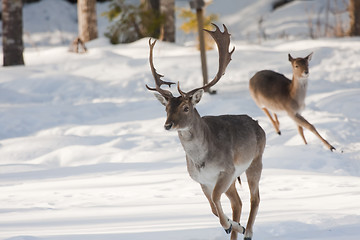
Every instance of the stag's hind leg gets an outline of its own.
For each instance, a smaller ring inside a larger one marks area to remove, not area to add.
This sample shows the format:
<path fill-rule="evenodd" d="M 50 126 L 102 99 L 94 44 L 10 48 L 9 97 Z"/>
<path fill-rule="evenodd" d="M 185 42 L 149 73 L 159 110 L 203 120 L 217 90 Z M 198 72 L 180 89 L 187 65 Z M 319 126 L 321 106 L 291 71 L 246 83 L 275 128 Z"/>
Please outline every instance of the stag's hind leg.
<path fill-rule="evenodd" d="M 255 158 L 250 166 L 246 171 L 247 178 L 250 191 L 251 208 L 245 232 L 244 239 L 245 240 L 250 240 L 252 239 L 253 231 L 253 227 L 258 210 L 260 201 L 259 187 L 259 183 L 261 175 L 262 169 L 262 155 L 260 155 Z"/>
<path fill-rule="evenodd" d="M 262 109 L 271 121 L 276 131 L 280 136 L 281 134 L 281 132 L 279 128 L 280 123 L 279 122 L 276 114 L 274 112 L 275 121 L 272 117 L 270 113 L 267 108 L 263 107 L 265 108 L 262 108 Z"/>

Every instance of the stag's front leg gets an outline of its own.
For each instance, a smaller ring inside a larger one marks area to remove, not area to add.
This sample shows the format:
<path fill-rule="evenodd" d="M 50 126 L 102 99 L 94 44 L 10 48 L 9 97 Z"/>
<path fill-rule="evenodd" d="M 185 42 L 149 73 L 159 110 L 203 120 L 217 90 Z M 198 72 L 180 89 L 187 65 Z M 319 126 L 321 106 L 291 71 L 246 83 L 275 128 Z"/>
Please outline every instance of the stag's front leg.
<path fill-rule="evenodd" d="M 227 217 L 223 211 L 222 206 L 220 200 L 223 193 L 227 192 L 227 191 L 231 185 L 235 180 L 234 179 L 233 173 L 223 172 L 221 172 L 218 178 L 214 189 L 212 195 L 212 200 L 216 207 L 218 218 L 219 216 L 220 223 L 227 233 L 229 233 L 233 230 L 243 233 L 243 227 L 237 222 L 235 222 L 231 220 Z"/>
<path fill-rule="evenodd" d="M 240 227 L 240 219 L 242 208 L 242 203 L 240 198 L 237 192 L 235 185 L 235 180 L 231 185 L 226 194 L 229 199 L 231 203 L 232 210 L 233 216 L 233 220 L 232 224 L 234 229 L 237 227 Z M 231 232 L 231 240 L 237 240 L 238 232 L 237 230 Z M 245 228 L 243 228 L 243 233 L 245 232 Z"/>
<path fill-rule="evenodd" d="M 205 185 L 201 184 L 201 189 L 202 187 L 203 192 L 208 200 L 210 204 L 211 208 L 212 211 L 214 215 L 218 217 L 218 215 L 216 207 L 213 201 L 212 200 L 212 189 Z"/>

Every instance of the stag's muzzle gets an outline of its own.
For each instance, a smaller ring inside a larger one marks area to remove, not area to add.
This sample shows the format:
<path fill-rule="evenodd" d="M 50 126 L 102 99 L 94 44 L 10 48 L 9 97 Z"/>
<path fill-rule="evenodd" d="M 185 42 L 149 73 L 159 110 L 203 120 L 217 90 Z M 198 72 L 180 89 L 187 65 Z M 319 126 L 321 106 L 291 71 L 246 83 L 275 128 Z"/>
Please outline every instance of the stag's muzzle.
<path fill-rule="evenodd" d="M 164 127 L 166 130 L 170 130 L 172 128 L 173 124 L 174 123 L 165 123 Z"/>

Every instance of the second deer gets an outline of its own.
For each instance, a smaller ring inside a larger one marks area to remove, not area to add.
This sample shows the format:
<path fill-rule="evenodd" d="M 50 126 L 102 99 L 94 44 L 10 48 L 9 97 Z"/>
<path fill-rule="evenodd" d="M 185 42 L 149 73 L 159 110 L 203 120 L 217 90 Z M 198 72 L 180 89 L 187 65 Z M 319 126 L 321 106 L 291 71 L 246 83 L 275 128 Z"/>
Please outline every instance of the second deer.
<path fill-rule="evenodd" d="M 301 111 L 305 108 L 305 99 L 307 88 L 309 72 L 309 62 L 311 59 L 313 52 L 304 58 L 293 58 L 289 53 L 288 56 L 290 62 L 291 62 L 293 73 L 293 77 L 291 81 L 282 74 L 269 70 L 263 70 L 258 72 L 250 79 L 249 86 L 250 92 L 252 97 L 260 109 L 261 108 L 271 121 L 278 134 L 280 135 L 280 124 L 276 113 L 285 111 L 290 118 L 294 120 L 297 125 L 299 134 L 300 134 L 305 144 L 307 144 L 303 131 L 303 127 L 309 130 L 317 136 L 331 152 L 336 149 L 324 139 L 318 132 L 314 126 L 310 123 L 301 115 Z M 270 110 L 274 113 L 274 120 L 271 115 Z"/>

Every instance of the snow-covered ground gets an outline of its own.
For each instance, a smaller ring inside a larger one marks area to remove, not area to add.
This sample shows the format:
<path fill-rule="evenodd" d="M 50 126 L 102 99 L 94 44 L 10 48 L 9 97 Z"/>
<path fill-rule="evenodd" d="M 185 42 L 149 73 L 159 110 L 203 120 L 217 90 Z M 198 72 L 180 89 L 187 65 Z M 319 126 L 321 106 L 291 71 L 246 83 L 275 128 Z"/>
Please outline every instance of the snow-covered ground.
<path fill-rule="evenodd" d="M 198 184 L 191 180 L 187 173 L 183 150 L 175 132 L 167 132 L 163 128 L 166 116 L 163 106 L 145 89 L 145 84 L 154 85 L 148 62 L 148 38 L 133 43 L 113 46 L 104 37 L 86 44 L 90 52 L 80 55 L 69 53 L 67 44 L 50 47 L 40 29 L 38 46 L 25 48 L 25 66 L 0 68 L 0 240 L 153 240 L 164 239 L 187 240 L 217 240 L 229 238 L 220 226 Z M 229 20 L 237 11 L 229 6 L 228 29 L 234 36 L 232 43 L 236 48 L 226 74 L 214 88 L 218 93 L 204 96 L 197 108 L 201 115 L 236 114 L 247 114 L 258 120 L 267 133 L 267 144 L 264 155 L 264 169 L 260 185 L 261 203 L 254 230 L 254 239 L 303 240 L 359 239 L 360 229 L 360 38 L 306 40 L 302 39 L 267 41 L 259 45 L 249 43 L 234 33 L 239 30 Z M 291 77 L 291 68 L 286 55 L 305 56 L 314 51 L 310 67 L 310 74 L 306 108 L 303 114 L 337 150 L 330 153 L 310 131 L 304 130 L 309 144 L 304 145 L 294 123 L 285 115 L 280 116 L 282 135 L 278 136 L 267 118 L 251 99 L 248 89 L 248 80 L 257 70 L 272 69 Z M 171 81 L 180 81 L 184 90 L 196 88 L 202 83 L 199 54 L 192 46 L 158 42 L 154 52 L 156 69 Z M 249 208 L 249 193 L 245 177 L 241 177 L 244 185 L 238 188 L 244 205 L 241 223 L 246 224 Z M 217 69 L 218 57 L 215 50 L 208 52 L 209 75 L 213 76 Z M 230 203 L 223 197 L 224 208 L 230 216 Z M 60 1 L 44 0 L 54 4 Z"/>

